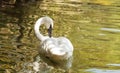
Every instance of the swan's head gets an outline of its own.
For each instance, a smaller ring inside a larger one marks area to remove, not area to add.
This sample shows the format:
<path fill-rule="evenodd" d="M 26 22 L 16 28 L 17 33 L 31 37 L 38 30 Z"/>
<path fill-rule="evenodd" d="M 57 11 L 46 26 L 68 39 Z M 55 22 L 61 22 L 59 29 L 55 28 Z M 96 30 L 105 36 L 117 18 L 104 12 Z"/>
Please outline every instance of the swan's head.
<path fill-rule="evenodd" d="M 48 30 L 48 34 L 50 38 L 52 35 L 53 24 L 53 20 L 49 17 L 45 16 L 47 17 L 42 17 L 42 24 L 44 24 Z"/>

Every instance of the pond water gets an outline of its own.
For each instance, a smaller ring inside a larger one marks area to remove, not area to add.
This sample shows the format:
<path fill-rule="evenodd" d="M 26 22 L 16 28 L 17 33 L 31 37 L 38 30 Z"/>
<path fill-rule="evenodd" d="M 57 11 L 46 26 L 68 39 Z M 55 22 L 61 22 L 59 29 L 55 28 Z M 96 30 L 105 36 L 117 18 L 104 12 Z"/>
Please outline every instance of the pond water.
<path fill-rule="evenodd" d="M 54 25 L 53 36 L 57 37 L 60 36 L 64 36 L 70 39 L 72 43 L 74 46 L 74 54 L 73 65 L 71 69 L 71 73 L 120 73 L 120 65 L 119 67 L 120 61 L 120 1 L 118 0 L 64 0 L 51 0 L 53 1 L 46 0 L 42 0 L 44 1 L 30 3 L 24 6 L 22 6 L 18 8 L 1 8 L 0 11 L 0 73 L 35 73 L 34 69 L 32 69 L 36 66 L 35 59 L 38 53 L 37 47 L 38 47 L 40 42 L 36 37 L 33 30 L 34 24 L 37 19 L 42 16 L 50 16 L 54 21 Z M 53 73 L 61 73 L 63 72 L 58 70 L 54 69 L 50 72 Z M 42 27 L 42 29 L 40 29 L 42 33 L 46 35 L 46 30 L 41 30 L 46 28 Z M 34 63 L 35 65 L 32 64 Z"/>

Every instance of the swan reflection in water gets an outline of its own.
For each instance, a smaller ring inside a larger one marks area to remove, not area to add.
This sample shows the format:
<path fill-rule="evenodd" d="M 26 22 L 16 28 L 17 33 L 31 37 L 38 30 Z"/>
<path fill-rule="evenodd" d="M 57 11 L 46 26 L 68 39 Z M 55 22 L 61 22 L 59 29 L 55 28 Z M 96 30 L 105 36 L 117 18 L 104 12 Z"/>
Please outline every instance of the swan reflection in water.
<path fill-rule="evenodd" d="M 39 55 L 42 60 L 49 65 L 55 67 L 53 68 L 58 68 L 63 69 L 66 71 L 64 72 L 69 72 L 70 67 L 71 69 L 72 63 L 73 47 L 72 43 L 65 37 L 52 37 L 52 35 L 53 21 L 50 17 L 46 16 L 44 17 L 42 17 L 37 20 L 34 27 L 35 34 L 41 43 L 39 49 Z M 48 31 L 48 36 L 46 36 L 42 35 L 40 31 L 39 32 L 39 28 L 41 25 L 45 25 Z"/>

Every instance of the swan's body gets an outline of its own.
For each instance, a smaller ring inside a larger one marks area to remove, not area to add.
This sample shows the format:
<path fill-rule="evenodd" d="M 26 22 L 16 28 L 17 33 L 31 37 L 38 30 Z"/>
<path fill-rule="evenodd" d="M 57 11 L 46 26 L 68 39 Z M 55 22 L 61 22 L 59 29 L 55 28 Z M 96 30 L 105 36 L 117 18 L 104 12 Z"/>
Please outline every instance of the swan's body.
<path fill-rule="evenodd" d="M 71 43 L 68 39 L 64 37 L 60 37 L 56 38 L 49 36 L 44 36 L 40 33 L 39 28 L 41 24 L 45 24 L 47 29 L 49 29 L 51 26 L 53 29 L 53 20 L 51 18 L 47 17 L 43 17 L 39 19 L 38 19 L 36 23 L 34 28 L 35 32 L 36 35 L 39 40 L 41 40 L 41 43 L 39 51 L 40 57 L 49 65 L 51 65 L 55 67 L 61 68 L 65 70 L 68 70 L 72 65 L 72 61 L 73 47 Z"/>

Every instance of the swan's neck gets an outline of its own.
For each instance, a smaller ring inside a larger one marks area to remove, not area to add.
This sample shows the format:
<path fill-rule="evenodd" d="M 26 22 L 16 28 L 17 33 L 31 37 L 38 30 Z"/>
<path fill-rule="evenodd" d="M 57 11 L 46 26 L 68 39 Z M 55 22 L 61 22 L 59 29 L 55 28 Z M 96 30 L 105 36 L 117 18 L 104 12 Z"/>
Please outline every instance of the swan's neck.
<path fill-rule="evenodd" d="M 40 33 L 39 28 L 42 23 L 42 18 L 41 18 L 36 21 L 38 22 L 36 22 L 34 27 L 35 33 L 38 39 L 42 41 L 44 40 L 44 36 Z"/>

